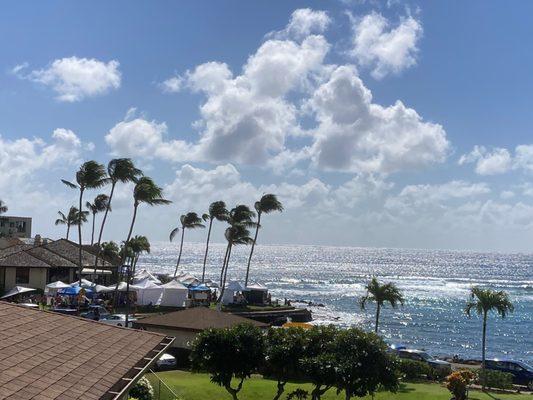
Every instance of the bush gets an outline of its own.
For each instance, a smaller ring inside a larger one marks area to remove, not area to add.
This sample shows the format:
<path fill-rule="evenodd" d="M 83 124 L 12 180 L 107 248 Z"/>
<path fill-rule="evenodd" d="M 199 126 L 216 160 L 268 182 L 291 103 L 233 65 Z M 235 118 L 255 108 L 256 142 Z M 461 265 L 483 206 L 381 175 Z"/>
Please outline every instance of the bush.
<path fill-rule="evenodd" d="M 475 375 L 472 371 L 468 370 L 458 370 L 449 375 L 446 379 L 446 385 L 447 389 L 451 392 L 455 400 L 463 400 L 467 399 L 467 394 L 468 386 L 472 381 L 475 377 Z"/>
<path fill-rule="evenodd" d="M 133 386 L 129 393 L 130 398 L 134 398 L 140 400 L 154 400 L 154 390 L 149 381 L 144 376 Z"/>
<path fill-rule="evenodd" d="M 401 375 L 406 379 L 416 379 L 424 377 L 432 377 L 434 373 L 433 369 L 427 364 L 419 361 L 404 359 L 400 359 L 398 365 L 398 370 Z"/>
<path fill-rule="evenodd" d="M 508 389 L 512 389 L 513 379 L 513 374 L 494 370 L 484 369 L 486 370 L 480 369 L 477 372 L 477 383 L 491 388 Z"/>

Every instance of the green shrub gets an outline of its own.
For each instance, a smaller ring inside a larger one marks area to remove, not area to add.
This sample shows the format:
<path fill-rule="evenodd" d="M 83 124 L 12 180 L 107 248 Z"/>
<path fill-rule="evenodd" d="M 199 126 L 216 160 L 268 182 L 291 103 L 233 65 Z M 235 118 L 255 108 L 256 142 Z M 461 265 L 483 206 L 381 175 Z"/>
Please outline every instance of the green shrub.
<path fill-rule="evenodd" d="M 504 389 L 508 389 L 512 388 L 513 376 L 512 374 L 495 370 L 484 369 L 479 369 L 477 372 L 477 383 L 481 385 L 484 383 L 486 387 Z"/>
<path fill-rule="evenodd" d="M 133 398 L 140 400 L 154 400 L 154 390 L 149 381 L 144 376 L 133 386 L 129 393 L 130 399 Z"/>
<path fill-rule="evenodd" d="M 427 377 L 432 377 L 434 372 L 432 368 L 428 364 L 418 361 L 406 359 L 400 359 L 398 365 L 398 370 L 401 375 L 406 379 L 415 379 Z"/>
<path fill-rule="evenodd" d="M 463 400 L 467 399 L 468 387 L 471 382 L 474 379 L 475 375 L 471 370 L 462 369 L 464 370 L 459 370 L 452 373 L 446 378 L 446 387 L 453 395 L 455 400 Z"/>

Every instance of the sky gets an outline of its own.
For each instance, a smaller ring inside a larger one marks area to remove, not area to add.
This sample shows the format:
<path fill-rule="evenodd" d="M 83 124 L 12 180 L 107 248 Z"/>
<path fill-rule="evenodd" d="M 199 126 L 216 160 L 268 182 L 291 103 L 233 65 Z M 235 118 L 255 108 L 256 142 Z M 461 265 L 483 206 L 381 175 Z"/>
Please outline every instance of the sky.
<path fill-rule="evenodd" d="M 265 192 L 278 195 L 286 210 L 264 217 L 259 243 L 421 248 L 530 252 L 533 235 L 533 143 L 531 139 L 533 92 L 533 50 L 527 38 L 533 37 L 532 2 L 517 2 L 511 7 L 496 1 L 445 2 L 367 1 L 360 0 L 328 1 L 255 2 L 227 1 L 93 2 L 84 4 L 66 1 L 5 3 L 0 18 L 0 197 L 9 207 L 8 215 L 33 216 L 33 232 L 55 239 L 65 235 L 65 227 L 53 225 L 58 213 L 76 203 L 76 192 L 61 184 L 61 179 L 72 179 L 81 162 L 93 159 L 104 164 L 115 157 L 129 157 L 162 187 L 172 205 L 155 207 L 141 206 L 134 233 L 148 236 L 152 241 L 166 240 L 183 212 L 205 212 L 212 201 L 223 200 L 229 205 L 252 204 Z M 124 240 L 132 212 L 132 186 L 120 185 L 103 239 Z M 186 241 L 204 241 L 206 231 L 187 232 Z M 214 241 L 223 242 L 223 224 L 215 224 Z M 87 201 L 110 188 L 86 192 Z M 90 236 L 89 223 L 84 228 L 84 240 Z"/>

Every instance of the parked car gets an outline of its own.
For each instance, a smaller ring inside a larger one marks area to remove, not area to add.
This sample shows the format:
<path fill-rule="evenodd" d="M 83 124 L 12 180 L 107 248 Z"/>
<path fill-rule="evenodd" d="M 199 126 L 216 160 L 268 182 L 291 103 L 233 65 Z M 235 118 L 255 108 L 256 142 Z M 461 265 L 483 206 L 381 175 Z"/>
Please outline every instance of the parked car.
<path fill-rule="evenodd" d="M 123 327 L 121 326 L 126 326 L 126 315 L 124 314 L 111 314 L 101 318 L 100 321 L 101 322 L 108 324 Z M 133 327 L 133 322 L 137 320 L 135 319 L 130 316 L 128 319 L 128 327 Z"/>
<path fill-rule="evenodd" d="M 448 362 L 434 358 L 424 351 L 420 350 L 412 349 L 406 349 L 404 348 L 397 351 L 398 356 L 403 359 L 408 359 L 423 362 L 434 368 L 436 370 L 443 373 L 451 373 L 451 364 Z"/>
<path fill-rule="evenodd" d="M 106 318 L 110 315 L 109 311 L 103 306 L 99 305 L 90 305 L 87 312 L 84 312 L 80 314 L 81 317 L 94 320 L 100 320 Z"/>
<path fill-rule="evenodd" d="M 176 369 L 177 367 L 177 361 L 175 357 L 170 354 L 166 353 L 164 353 L 156 362 L 156 368 L 157 370 L 161 370 Z"/>
<path fill-rule="evenodd" d="M 527 386 L 529 390 L 533 390 L 533 367 L 527 364 L 520 361 L 512 360 L 503 360 L 493 359 L 491 360 L 486 360 L 485 363 L 486 368 L 492 370 L 509 373 L 513 375 L 513 383 L 519 385 Z"/>

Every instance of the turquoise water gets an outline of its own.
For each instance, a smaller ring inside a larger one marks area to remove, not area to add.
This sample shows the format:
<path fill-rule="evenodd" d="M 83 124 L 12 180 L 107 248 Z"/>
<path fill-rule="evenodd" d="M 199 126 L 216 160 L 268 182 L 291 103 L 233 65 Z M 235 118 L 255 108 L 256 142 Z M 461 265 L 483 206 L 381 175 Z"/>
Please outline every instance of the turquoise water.
<path fill-rule="evenodd" d="M 253 261 L 251 278 L 269 286 L 273 297 L 301 300 L 325 306 L 310 306 L 316 323 L 331 323 L 343 326 L 357 326 L 373 330 L 373 306 L 362 312 L 358 307 L 358 300 L 364 293 L 364 286 L 370 276 L 375 275 L 381 280 L 394 282 L 403 290 L 406 301 L 405 306 L 394 310 L 387 308 L 383 311 L 380 321 L 380 333 L 390 342 L 399 342 L 415 347 L 425 349 L 436 355 L 458 355 L 466 357 L 480 357 L 481 319 L 475 316 L 468 318 L 463 312 L 471 285 L 478 285 L 508 292 L 515 306 L 515 312 L 503 321 L 495 315 L 490 316 L 488 330 L 488 356 L 518 359 L 533 363 L 533 254 L 512 254 L 414 250 L 307 246 L 257 246 Z M 151 254 L 142 258 L 140 264 L 154 272 L 173 272 L 177 256 L 177 245 L 167 243 L 154 243 Z M 187 243 L 184 247 L 181 270 L 197 275 L 201 274 L 204 244 Z M 232 254 L 229 275 L 231 279 L 243 279 L 249 248 L 238 248 Z M 206 276 L 217 280 L 225 246 L 214 244 L 211 249 Z"/>

